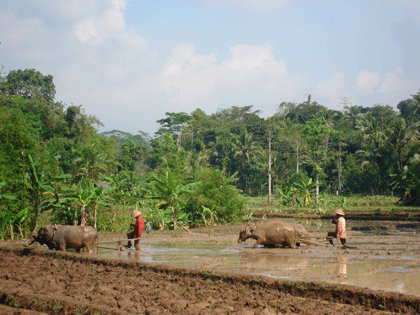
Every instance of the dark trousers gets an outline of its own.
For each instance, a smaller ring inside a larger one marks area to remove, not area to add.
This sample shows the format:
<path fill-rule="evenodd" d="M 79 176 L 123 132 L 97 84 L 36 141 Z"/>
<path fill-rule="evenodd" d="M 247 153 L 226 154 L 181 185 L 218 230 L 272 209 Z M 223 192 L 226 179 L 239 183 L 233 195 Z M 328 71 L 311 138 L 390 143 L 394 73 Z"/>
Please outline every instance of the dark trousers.
<path fill-rule="evenodd" d="M 335 232 L 328 232 L 327 236 L 333 238 L 337 238 L 337 236 Z M 346 239 L 342 238 L 339 238 L 341 242 L 341 243 L 344 247 L 346 244 Z M 330 241 L 333 245 L 332 240 L 332 239 Z"/>
<path fill-rule="evenodd" d="M 140 242 L 139 244 L 140 240 L 139 239 L 135 239 L 137 240 L 134 240 L 135 249 L 138 250 L 140 250 Z M 136 238 L 134 234 L 134 231 L 127 233 L 127 238 L 130 239 Z M 132 241 L 130 240 L 129 239 L 127 246 L 130 248 L 132 245 Z"/>

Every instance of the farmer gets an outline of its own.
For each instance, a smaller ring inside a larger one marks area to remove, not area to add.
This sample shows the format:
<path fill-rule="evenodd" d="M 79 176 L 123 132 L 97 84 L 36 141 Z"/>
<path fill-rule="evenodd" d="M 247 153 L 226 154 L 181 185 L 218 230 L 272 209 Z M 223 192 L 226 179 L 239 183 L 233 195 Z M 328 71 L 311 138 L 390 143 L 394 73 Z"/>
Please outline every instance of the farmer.
<path fill-rule="evenodd" d="M 346 248 L 346 239 L 347 237 L 346 232 L 346 228 L 345 217 L 344 219 L 345 214 L 343 210 L 339 209 L 334 212 L 336 216 L 335 219 L 332 215 L 332 223 L 336 225 L 336 229 L 335 232 L 328 232 L 327 237 L 327 239 L 334 247 L 333 238 L 338 238 L 343 246 L 343 248 Z"/>
<path fill-rule="evenodd" d="M 140 238 L 142 233 L 144 222 L 144 221 L 141 215 L 141 211 L 135 210 L 133 210 L 131 216 L 131 217 L 136 219 L 136 221 L 134 224 L 132 223 L 129 225 L 134 227 L 134 231 L 131 232 L 127 234 L 127 238 L 129 239 L 137 238 L 134 240 L 135 248 L 136 250 L 140 250 L 139 238 Z M 128 248 L 131 248 L 132 244 L 130 239 L 127 245 Z"/>

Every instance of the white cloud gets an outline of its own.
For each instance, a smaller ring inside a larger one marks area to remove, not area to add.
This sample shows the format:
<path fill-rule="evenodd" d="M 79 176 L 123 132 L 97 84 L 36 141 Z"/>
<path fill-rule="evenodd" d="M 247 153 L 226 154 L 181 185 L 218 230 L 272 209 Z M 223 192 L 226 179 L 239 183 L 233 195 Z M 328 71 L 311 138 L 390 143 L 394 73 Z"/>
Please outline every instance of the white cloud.
<path fill-rule="evenodd" d="M 75 30 L 76 35 L 82 43 L 86 42 L 89 38 L 96 37 L 98 36 L 98 31 L 94 21 L 92 19 L 88 19 L 79 23 L 76 27 L 76 32 Z"/>
<path fill-rule="evenodd" d="M 198 37 L 192 44 L 180 44 L 173 47 L 172 51 L 165 50 L 168 44 L 162 45 L 158 32 L 149 31 L 148 35 L 156 46 L 162 48 L 158 55 L 149 49 L 146 40 L 138 32 L 127 25 L 125 15 L 128 1 L 112 0 L 54 0 L 26 1 L 28 7 L 34 10 L 28 12 L 32 18 L 27 15 L 14 15 L 13 11 L 0 13 L 0 57 L 10 56 L 11 69 L 35 68 L 45 74 L 52 74 L 57 88 L 57 99 L 69 104 L 83 104 L 87 112 L 107 118 L 114 128 L 126 130 L 125 121 L 131 121 L 133 130 L 145 130 L 144 125 L 153 124 L 164 116 L 165 111 L 179 111 L 190 112 L 199 107 L 209 114 L 220 108 L 235 106 L 255 105 L 254 109 L 263 110 L 263 115 L 274 114 L 278 104 L 283 101 L 300 102 L 306 100 L 308 92 L 313 95 L 313 100 L 332 109 L 340 103 L 342 97 L 349 97 L 353 103 L 368 106 L 377 103 L 386 103 L 394 106 L 400 101 L 417 92 L 420 85 L 419 79 L 408 81 L 406 72 L 400 67 L 386 73 L 381 65 L 367 63 L 364 69 L 358 68 L 358 64 L 342 64 L 332 59 L 331 65 L 342 65 L 335 74 L 328 73 L 328 67 L 318 68 L 321 58 L 312 61 L 314 71 L 301 70 L 297 62 L 290 71 L 294 73 L 316 73 L 321 82 L 302 76 L 291 76 L 281 57 L 290 58 L 289 49 L 295 49 L 293 45 L 285 45 L 267 35 L 268 45 L 245 45 L 258 40 L 244 37 L 242 45 L 230 46 L 229 56 L 220 60 L 227 51 L 219 51 L 230 44 L 230 39 L 224 41 L 223 34 L 215 33 L 224 45 L 214 47 L 214 51 L 198 54 L 195 47 L 205 48 Z M 231 5 L 240 10 L 253 8 L 273 12 L 290 1 L 267 1 L 234 0 L 230 1 L 214 1 L 209 5 L 222 6 Z M 349 77 L 348 69 L 356 70 L 357 75 Z M 402 60 L 396 60 L 393 67 L 402 64 L 408 67 Z M 277 49 L 281 49 L 278 55 L 274 56 L 272 44 Z M 133 9 L 141 11 L 141 7 L 133 1 Z M 172 38 L 177 44 L 185 38 Z M 255 19 L 265 16 L 259 12 Z M 403 0 L 408 6 L 411 0 Z M 420 7 L 413 4 L 413 9 Z"/>
<path fill-rule="evenodd" d="M 82 43 L 99 44 L 103 43 L 107 39 L 115 38 L 121 40 L 126 43 L 134 46 L 143 50 L 148 46 L 147 41 L 143 38 L 139 36 L 132 30 L 127 29 L 127 26 L 124 20 L 124 15 L 122 10 L 125 6 L 125 2 L 123 1 L 114 0 L 111 7 L 104 12 L 100 14 L 97 13 L 86 18 L 76 24 L 74 31 L 77 37 Z"/>
<path fill-rule="evenodd" d="M 378 91 L 378 92 L 388 94 L 390 94 L 404 90 L 407 88 L 406 84 L 402 78 L 402 71 L 403 73 L 402 67 L 397 67 L 392 71 L 385 74 L 381 85 Z"/>
<path fill-rule="evenodd" d="M 264 102 L 283 92 L 289 92 L 296 84 L 296 79 L 289 79 L 286 67 L 283 61 L 276 61 L 272 53 L 272 46 L 268 45 L 262 46 L 238 45 L 230 48 L 231 56 L 220 64 L 216 64 L 216 54 L 201 55 L 196 53 L 194 44 L 179 44 L 172 51 L 172 55 L 167 60 L 157 75 L 150 77 L 144 78 L 134 86 L 127 87 L 124 91 L 120 91 L 118 96 L 129 100 L 145 94 L 156 95 L 164 94 L 168 99 L 169 104 L 187 105 L 190 110 L 201 104 L 213 104 L 215 110 L 220 106 L 219 102 L 230 93 L 230 99 Z"/>
<path fill-rule="evenodd" d="M 356 85 L 355 89 L 358 93 L 362 94 L 367 95 L 373 94 L 375 92 L 375 88 L 377 87 L 381 80 L 381 78 L 380 71 L 374 72 L 369 72 L 369 70 L 365 69 L 364 69 L 357 75 L 356 80 Z"/>

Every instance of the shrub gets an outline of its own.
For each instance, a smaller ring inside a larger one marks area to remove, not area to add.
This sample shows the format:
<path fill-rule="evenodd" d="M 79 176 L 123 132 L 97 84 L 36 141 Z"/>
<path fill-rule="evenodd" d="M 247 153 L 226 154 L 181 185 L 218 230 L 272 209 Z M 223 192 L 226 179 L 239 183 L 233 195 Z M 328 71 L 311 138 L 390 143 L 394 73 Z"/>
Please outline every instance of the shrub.
<path fill-rule="evenodd" d="M 197 225 L 202 219 L 204 209 L 210 209 L 214 212 L 216 221 L 222 224 L 229 222 L 237 222 L 243 214 L 245 203 L 245 199 L 241 197 L 238 190 L 233 184 L 234 180 L 233 176 L 228 178 L 223 171 L 217 169 L 203 168 L 197 175 L 197 180 L 201 182 L 201 185 L 197 186 L 194 193 L 191 196 L 187 206 L 186 211 L 190 213 L 193 224 Z"/>

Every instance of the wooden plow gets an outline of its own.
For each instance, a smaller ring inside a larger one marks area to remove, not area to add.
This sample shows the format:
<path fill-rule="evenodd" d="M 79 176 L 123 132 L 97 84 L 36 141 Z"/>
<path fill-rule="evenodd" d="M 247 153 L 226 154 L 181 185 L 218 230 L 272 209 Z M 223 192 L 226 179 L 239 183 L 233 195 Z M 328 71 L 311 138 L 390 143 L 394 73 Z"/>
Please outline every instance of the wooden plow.
<path fill-rule="evenodd" d="M 120 250 L 118 251 L 126 250 L 126 247 L 121 244 L 130 241 L 134 242 L 136 240 L 140 240 L 140 238 L 135 238 L 131 239 L 125 239 L 111 240 L 101 241 L 96 243 L 96 248 L 108 249 L 113 250 Z M 117 247 L 105 246 L 101 244 L 109 244 L 111 243 L 116 243 L 118 244 Z"/>

